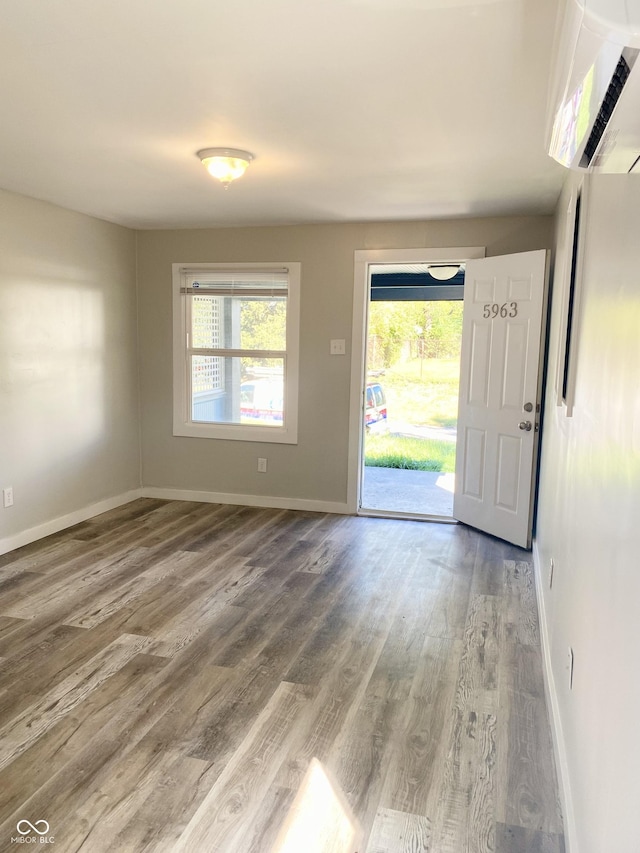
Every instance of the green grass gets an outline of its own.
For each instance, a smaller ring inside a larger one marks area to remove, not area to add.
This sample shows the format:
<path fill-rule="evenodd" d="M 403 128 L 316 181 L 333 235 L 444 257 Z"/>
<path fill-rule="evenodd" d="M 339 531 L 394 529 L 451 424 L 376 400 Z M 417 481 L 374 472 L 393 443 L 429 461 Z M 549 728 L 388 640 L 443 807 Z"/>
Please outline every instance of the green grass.
<path fill-rule="evenodd" d="M 390 424 L 407 423 L 417 426 L 435 428 L 455 428 L 457 424 L 459 369 L 459 360 L 454 358 L 442 359 L 431 358 L 422 360 L 416 359 L 400 361 L 389 368 L 378 378 L 385 390 Z M 455 469 L 455 442 L 391 434 L 374 434 L 365 436 L 365 464 L 369 466 L 431 471 L 446 473 L 453 473 Z"/>
<path fill-rule="evenodd" d="M 391 435 L 367 435 L 365 445 L 365 465 L 373 467 L 383 467 L 453 473 L 455 469 L 455 442 Z"/>
<path fill-rule="evenodd" d="M 419 426 L 444 427 L 456 427 L 457 418 L 459 370 L 459 361 L 455 359 L 424 359 L 421 364 L 418 358 L 410 361 L 399 362 L 385 371 L 384 376 L 379 377 L 386 393 L 390 419 L 403 421 Z"/>

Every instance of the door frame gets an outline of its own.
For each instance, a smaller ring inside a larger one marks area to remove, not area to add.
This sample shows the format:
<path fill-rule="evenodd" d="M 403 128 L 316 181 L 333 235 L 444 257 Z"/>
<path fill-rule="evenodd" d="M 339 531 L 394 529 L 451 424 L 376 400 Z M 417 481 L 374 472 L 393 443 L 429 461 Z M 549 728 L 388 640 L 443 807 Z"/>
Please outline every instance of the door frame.
<path fill-rule="evenodd" d="M 370 294 L 369 265 L 374 264 L 463 263 L 470 259 L 485 258 L 486 247 L 451 247 L 447 248 L 425 248 L 358 250 L 354 251 L 354 282 L 353 317 L 351 347 L 351 371 L 349 417 L 349 433 L 347 487 L 347 507 L 350 514 L 359 514 L 362 482 L 364 432 L 364 404 L 368 307 Z"/>

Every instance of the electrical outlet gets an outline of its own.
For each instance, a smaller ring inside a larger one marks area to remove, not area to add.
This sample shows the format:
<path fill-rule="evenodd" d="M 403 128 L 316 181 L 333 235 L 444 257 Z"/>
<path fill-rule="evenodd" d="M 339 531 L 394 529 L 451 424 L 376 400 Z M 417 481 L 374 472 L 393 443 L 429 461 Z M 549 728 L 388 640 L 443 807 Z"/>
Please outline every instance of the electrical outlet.
<path fill-rule="evenodd" d="M 332 339 L 330 342 L 330 355 L 346 355 L 346 343 L 345 339 Z"/>
<path fill-rule="evenodd" d="M 551 589 L 553 584 L 554 566 L 554 562 L 553 558 L 550 558 L 549 579 L 549 588 Z"/>
<path fill-rule="evenodd" d="M 259 457 L 257 461 L 257 471 L 261 473 L 266 473 L 267 471 L 267 459 L 265 458 L 261 458 Z"/>
<path fill-rule="evenodd" d="M 13 486 L 8 486 L 3 489 L 3 504 L 4 508 L 12 507 L 14 503 L 13 490 Z"/>
<path fill-rule="evenodd" d="M 574 654 L 573 650 L 570 646 L 568 649 L 568 661 L 567 665 L 568 673 L 568 686 L 571 691 L 573 687 L 574 665 Z"/>

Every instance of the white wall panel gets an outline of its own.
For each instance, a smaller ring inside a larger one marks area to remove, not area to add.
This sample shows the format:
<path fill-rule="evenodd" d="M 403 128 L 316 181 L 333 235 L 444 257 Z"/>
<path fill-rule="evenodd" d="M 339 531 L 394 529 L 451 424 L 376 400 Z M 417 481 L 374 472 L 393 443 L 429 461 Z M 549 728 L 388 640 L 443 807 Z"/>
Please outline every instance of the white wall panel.
<path fill-rule="evenodd" d="M 577 364 L 575 403 L 572 418 L 558 401 L 553 379 L 557 372 L 563 317 L 562 309 L 563 277 L 568 273 L 572 228 L 564 221 L 569 203 L 569 186 L 559 204 L 548 390 L 543 431 L 541 482 L 537 530 L 537 548 L 550 660 L 569 798 L 568 829 L 574 853 L 636 853 L 640 848 L 638 813 L 640 787 L 637 712 L 640 702 L 640 669 L 638 647 L 640 603 L 640 285 L 640 183 L 635 176 L 599 176 L 591 180 L 586 220 L 581 316 L 575 321 Z M 574 689 L 569 689 L 566 664 L 569 646 L 574 650 Z M 553 587 L 549 589 L 549 560 L 554 559 Z"/>

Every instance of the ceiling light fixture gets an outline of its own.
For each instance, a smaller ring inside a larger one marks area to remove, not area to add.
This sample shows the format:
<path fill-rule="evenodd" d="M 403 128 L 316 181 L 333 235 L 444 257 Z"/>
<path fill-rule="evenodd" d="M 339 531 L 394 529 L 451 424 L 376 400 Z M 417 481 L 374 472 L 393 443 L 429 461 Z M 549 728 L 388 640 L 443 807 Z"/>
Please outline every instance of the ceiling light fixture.
<path fill-rule="evenodd" d="M 442 281 L 450 280 L 456 276 L 460 270 L 460 265 L 445 264 L 443 265 L 428 265 L 428 273 L 435 279 Z"/>
<path fill-rule="evenodd" d="M 243 175 L 250 162 L 254 159 L 254 155 L 247 151 L 231 148 L 208 148 L 197 151 L 197 156 L 212 176 L 220 181 L 227 190 L 230 183 Z"/>

